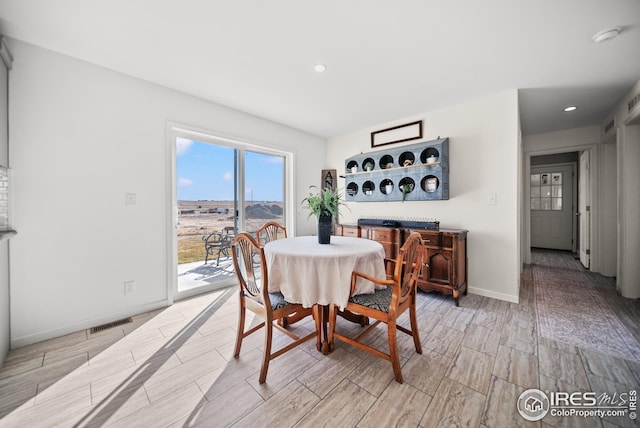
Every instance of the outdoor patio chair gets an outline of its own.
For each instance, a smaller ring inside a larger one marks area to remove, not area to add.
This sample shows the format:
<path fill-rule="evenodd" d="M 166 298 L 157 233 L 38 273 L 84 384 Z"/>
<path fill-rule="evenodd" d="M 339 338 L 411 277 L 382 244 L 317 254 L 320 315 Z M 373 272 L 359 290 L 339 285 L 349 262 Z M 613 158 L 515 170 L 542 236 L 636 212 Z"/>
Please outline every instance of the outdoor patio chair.
<path fill-rule="evenodd" d="M 230 255 L 229 251 L 230 245 L 234 238 L 233 231 L 236 229 L 232 226 L 228 226 L 221 231 L 217 231 L 209 234 L 202 237 L 205 247 L 205 264 L 207 264 L 209 257 L 216 257 L 216 266 L 219 266 L 220 257 L 221 255 L 228 258 Z"/>

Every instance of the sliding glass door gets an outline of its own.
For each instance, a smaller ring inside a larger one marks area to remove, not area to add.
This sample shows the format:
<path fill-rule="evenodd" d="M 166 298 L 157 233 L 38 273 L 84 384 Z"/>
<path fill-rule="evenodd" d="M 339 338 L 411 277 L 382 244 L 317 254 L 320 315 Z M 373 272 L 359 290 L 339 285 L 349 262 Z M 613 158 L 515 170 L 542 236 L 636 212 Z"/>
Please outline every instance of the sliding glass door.
<path fill-rule="evenodd" d="M 286 175 L 285 167 L 287 155 L 246 146 L 241 143 L 211 137 L 205 138 L 176 133 L 173 140 L 174 148 L 174 209 L 175 215 L 173 249 L 175 288 L 172 296 L 177 299 L 235 284 L 236 279 L 231 257 L 230 244 L 238 230 L 253 233 L 265 222 L 274 220 L 286 226 L 285 187 Z"/>

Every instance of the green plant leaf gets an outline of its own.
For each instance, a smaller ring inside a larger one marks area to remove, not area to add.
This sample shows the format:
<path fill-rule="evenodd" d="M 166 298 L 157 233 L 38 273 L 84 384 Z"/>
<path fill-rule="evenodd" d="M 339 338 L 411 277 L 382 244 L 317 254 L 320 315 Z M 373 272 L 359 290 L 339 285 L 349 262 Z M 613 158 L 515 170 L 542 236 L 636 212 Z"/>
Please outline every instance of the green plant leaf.
<path fill-rule="evenodd" d="M 309 196 L 302 200 L 302 204 L 306 206 L 310 211 L 309 216 L 314 215 L 319 218 L 321 216 L 327 216 L 338 217 L 339 211 L 339 207 L 342 205 L 346 206 L 338 190 L 327 188 L 319 190 L 317 186 L 309 186 Z"/>

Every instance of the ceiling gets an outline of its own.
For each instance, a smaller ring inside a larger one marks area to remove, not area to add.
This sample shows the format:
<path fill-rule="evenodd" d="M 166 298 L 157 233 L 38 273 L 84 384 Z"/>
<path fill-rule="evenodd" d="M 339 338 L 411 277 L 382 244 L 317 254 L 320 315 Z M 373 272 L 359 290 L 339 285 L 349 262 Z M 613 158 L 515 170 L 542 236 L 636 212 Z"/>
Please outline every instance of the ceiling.
<path fill-rule="evenodd" d="M 296 128 L 323 137 L 330 137 L 508 90 L 520 89 L 520 110 L 523 135 L 599 124 L 640 78 L 640 0 L 326 0 L 319 2 L 291 0 L 0 0 L 0 33 L 14 38 Z M 617 38 L 597 45 L 591 40 L 594 33 L 614 25 L 623 29 Z M 312 70 L 317 63 L 326 64 L 328 70 L 320 75 Z M 562 113 L 563 106 L 577 105 L 576 112 Z"/>

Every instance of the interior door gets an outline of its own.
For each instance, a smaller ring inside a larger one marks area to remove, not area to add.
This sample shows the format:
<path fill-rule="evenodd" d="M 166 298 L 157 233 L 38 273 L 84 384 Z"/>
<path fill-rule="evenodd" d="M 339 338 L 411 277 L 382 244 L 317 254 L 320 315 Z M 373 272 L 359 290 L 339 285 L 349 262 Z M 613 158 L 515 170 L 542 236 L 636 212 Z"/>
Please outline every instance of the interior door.
<path fill-rule="evenodd" d="M 531 247 L 565 250 L 573 250 L 573 224 L 574 220 L 573 195 L 573 165 L 548 165 L 531 167 L 530 189 L 531 205 Z"/>
<path fill-rule="evenodd" d="M 578 185 L 579 193 L 579 234 L 580 238 L 579 243 L 579 249 L 580 261 L 586 268 L 590 268 L 590 247 L 591 209 L 590 162 L 590 155 L 589 151 L 584 151 L 580 154 L 579 175 L 579 181 Z"/>

